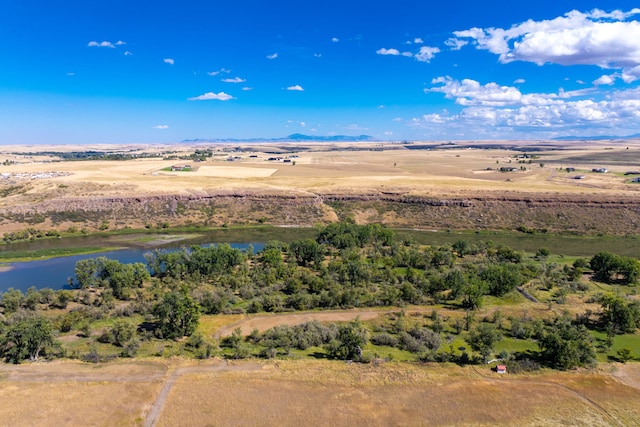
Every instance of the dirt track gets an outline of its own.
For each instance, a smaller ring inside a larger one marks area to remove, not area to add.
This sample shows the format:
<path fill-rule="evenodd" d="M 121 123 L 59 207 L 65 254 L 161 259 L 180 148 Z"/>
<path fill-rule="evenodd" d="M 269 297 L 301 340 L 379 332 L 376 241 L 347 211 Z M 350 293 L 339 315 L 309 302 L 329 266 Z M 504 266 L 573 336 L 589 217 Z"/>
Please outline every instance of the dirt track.
<path fill-rule="evenodd" d="M 144 427 L 152 427 L 156 425 L 172 389 L 177 379 L 181 376 L 187 374 L 191 374 L 217 372 L 233 372 L 254 371 L 262 369 L 262 365 L 249 363 L 235 364 L 230 364 L 226 361 L 215 365 L 194 366 L 190 367 L 179 368 L 173 371 L 165 381 L 161 390 L 145 419 Z"/>

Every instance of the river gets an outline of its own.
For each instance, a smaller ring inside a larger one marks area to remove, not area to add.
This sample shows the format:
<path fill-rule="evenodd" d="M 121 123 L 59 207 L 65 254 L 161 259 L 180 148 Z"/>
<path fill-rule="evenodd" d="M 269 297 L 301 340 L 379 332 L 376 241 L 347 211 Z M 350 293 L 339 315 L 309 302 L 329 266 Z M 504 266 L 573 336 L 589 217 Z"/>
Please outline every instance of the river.
<path fill-rule="evenodd" d="M 144 253 L 154 250 L 149 248 L 131 248 L 119 250 L 107 251 L 98 253 L 51 258 L 47 259 L 13 263 L 7 268 L 0 270 L 0 293 L 10 288 L 18 289 L 24 292 L 31 286 L 38 288 L 69 289 L 69 278 L 74 278 L 74 270 L 76 262 L 80 260 L 102 256 L 124 263 L 147 262 L 144 258 Z M 250 244 L 254 247 L 256 251 L 261 250 L 264 244 L 260 242 L 253 243 L 231 243 L 230 246 L 243 250 L 247 250 Z M 181 246 L 177 243 L 168 247 L 163 247 L 163 250 L 178 250 Z"/>

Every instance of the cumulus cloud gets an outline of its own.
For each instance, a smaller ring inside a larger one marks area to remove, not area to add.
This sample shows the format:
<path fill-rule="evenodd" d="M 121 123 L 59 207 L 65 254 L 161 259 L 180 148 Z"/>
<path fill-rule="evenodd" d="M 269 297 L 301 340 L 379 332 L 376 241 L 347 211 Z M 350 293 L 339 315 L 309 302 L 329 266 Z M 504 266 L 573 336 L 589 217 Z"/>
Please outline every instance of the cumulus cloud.
<path fill-rule="evenodd" d="M 115 43 L 115 45 L 121 46 L 119 45 L 124 45 L 127 43 L 125 42 L 120 40 Z"/>
<path fill-rule="evenodd" d="M 436 54 L 440 52 L 440 49 L 436 47 L 424 46 L 422 47 L 421 47 L 419 52 L 415 55 L 415 57 L 418 61 L 425 62 L 429 62 L 434 58 Z"/>
<path fill-rule="evenodd" d="M 229 101 L 227 100 L 235 99 L 234 97 L 230 95 L 223 92 L 216 93 L 210 92 L 209 92 L 202 95 L 195 97 L 188 98 L 189 101 L 210 100 Z"/>
<path fill-rule="evenodd" d="M 125 51 L 124 54 L 125 56 L 129 56 L 133 55 L 132 52 L 128 51 Z"/>
<path fill-rule="evenodd" d="M 431 132 L 440 129 L 439 137 L 465 136 L 469 138 L 544 138 L 570 134 L 577 135 L 634 133 L 640 125 L 640 88 L 623 91 L 613 91 L 597 98 L 593 96 L 594 88 L 571 91 L 560 90 L 556 93 L 523 93 L 515 87 L 500 85 L 494 82 L 482 84 L 471 79 L 455 80 L 448 77 L 433 78 L 432 84 L 437 86 L 424 90 L 428 92 L 439 92 L 463 107 L 455 115 L 445 111 L 427 114 L 412 119 L 406 122 L 408 126 Z"/>
<path fill-rule="evenodd" d="M 561 89 L 556 93 L 538 93 L 524 94 L 516 87 L 500 85 L 494 82 L 487 83 L 483 85 L 476 81 L 471 79 L 455 80 L 447 76 L 433 79 L 431 84 L 440 84 L 440 86 L 425 89 L 425 92 L 436 92 L 443 93 L 447 99 L 454 99 L 457 104 L 464 106 L 491 106 L 500 107 L 512 105 L 546 105 L 550 104 L 557 99 L 566 99 L 578 97 L 586 95 L 594 90 L 590 88 L 572 91 L 565 91 Z"/>
<path fill-rule="evenodd" d="M 167 129 L 170 127 L 167 125 L 157 125 L 152 128 L 157 129 L 159 129 L 164 130 L 162 129 Z"/>
<path fill-rule="evenodd" d="M 274 53 L 270 55 L 267 55 L 266 57 L 267 59 L 272 60 L 277 58 L 278 57 L 278 53 Z"/>
<path fill-rule="evenodd" d="M 104 47 L 115 48 L 114 44 L 108 41 L 96 42 L 98 41 L 91 41 L 88 43 L 88 47 Z"/>
<path fill-rule="evenodd" d="M 222 82 L 231 83 L 242 83 L 246 81 L 246 79 L 243 79 L 239 77 L 234 77 L 236 78 L 226 78 L 221 80 Z"/>
<path fill-rule="evenodd" d="M 339 38 L 335 37 L 334 36 L 331 40 L 332 42 L 337 43 L 340 41 Z"/>
<path fill-rule="evenodd" d="M 253 90 L 253 87 L 242 87 L 241 91 L 242 90 L 245 91 L 249 91 Z"/>
<path fill-rule="evenodd" d="M 391 56 L 396 56 L 413 57 L 417 60 L 423 62 L 430 62 L 434 58 L 436 54 L 440 52 L 440 49 L 436 47 L 423 46 L 416 54 L 407 51 L 401 52 L 397 49 L 393 48 L 382 48 L 377 50 L 376 54 L 380 55 Z"/>
<path fill-rule="evenodd" d="M 380 55 L 392 55 L 397 56 L 395 55 L 400 55 L 400 52 L 396 49 L 392 48 L 390 49 L 382 48 L 376 51 L 376 53 Z"/>
<path fill-rule="evenodd" d="M 622 69 L 621 78 L 628 83 L 640 78 L 640 38 L 640 22 L 629 19 L 634 16 L 640 14 L 640 9 L 635 8 L 628 12 L 619 11 L 605 12 L 598 9 L 586 13 L 574 10 L 554 19 L 538 21 L 529 20 L 523 23 L 513 25 L 509 28 L 474 28 L 453 32 L 457 39 L 470 40 L 477 49 L 486 50 L 499 56 L 499 62 L 506 63 L 517 61 L 524 61 L 542 65 L 548 63 L 564 65 L 593 65 L 605 69 Z"/>
<path fill-rule="evenodd" d="M 597 86 L 602 85 L 613 85 L 617 76 L 614 74 L 610 75 L 603 75 L 597 79 L 593 81 L 593 84 Z"/>
<path fill-rule="evenodd" d="M 467 40 L 464 40 L 452 37 L 452 38 L 447 39 L 444 43 L 446 46 L 450 47 L 450 50 L 460 50 L 461 48 L 469 43 Z"/>
<path fill-rule="evenodd" d="M 526 82 L 526 80 L 522 78 L 520 78 L 515 80 L 514 79 L 514 84 L 522 84 Z"/>
<path fill-rule="evenodd" d="M 303 87 L 302 87 L 299 85 L 295 85 L 287 87 L 287 90 L 292 91 L 304 91 Z"/>
<path fill-rule="evenodd" d="M 175 61 L 174 59 L 170 58 L 165 58 L 164 57 L 163 62 L 171 65 L 174 65 Z"/>

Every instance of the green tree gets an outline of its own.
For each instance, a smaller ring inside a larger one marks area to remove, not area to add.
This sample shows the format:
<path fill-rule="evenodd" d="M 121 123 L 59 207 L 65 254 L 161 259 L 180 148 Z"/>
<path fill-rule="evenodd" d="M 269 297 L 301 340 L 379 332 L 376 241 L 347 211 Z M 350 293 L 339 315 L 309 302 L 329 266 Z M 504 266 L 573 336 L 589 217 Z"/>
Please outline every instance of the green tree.
<path fill-rule="evenodd" d="M 2 294 L 2 298 L 1 303 L 5 310 L 5 314 L 9 314 L 15 312 L 21 307 L 25 300 L 25 297 L 22 291 L 10 288 Z"/>
<path fill-rule="evenodd" d="M 636 301 L 626 302 L 622 297 L 610 294 L 601 297 L 600 302 L 602 309 L 600 320 L 605 327 L 610 327 L 614 333 L 633 333 L 636 329 L 640 327 L 640 301 Z"/>
<path fill-rule="evenodd" d="M 522 285 L 525 280 L 519 270 L 512 265 L 506 264 L 494 265 L 490 265 L 482 272 L 480 277 L 487 283 L 489 294 L 500 297 L 513 290 L 518 286 Z"/>
<path fill-rule="evenodd" d="M 633 352 L 632 352 L 631 348 L 627 347 L 619 349 L 616 354 L 621 362 L 625 363 L 634 358 Z"/>
<path fill-rule="evenodd" d="M 289 250 L 291 254 L 295 259 L 298 265 L 307 266 L 313 262 L 316 266 L 324 259 L 325 248 L 323 246 L 312 239 L 303 239 L 294 241 L 289 246 Z"/>
<path fill-rule="evenodd" d="M 599 252 L 591 258 L 589 264 L 594 274 L 594 279 L 607 283 L 620 282 L 618 283 L 629 285 L 637 283 L 640 276 L 640 263 L 637 259 L 630 257 L 623 257 L 607 252 Z"/>
<path fill-rule="evenodd" d="M 49 346 L 53 345 L 53 328 L 51 322 L 47 319 L 41 316 L 36 316 L 30 318 L 18 321 L 8 327 L 5 333 L 0 340 L 0 350 L 4 359 L 8 362 L 16 364 L 28 358 L 33 361 L 37 360 L 42 352 Z"/>
<path fill-rule="evenodd" d="M 548 362 L 551 366 L 561 369 L 568 369 L 589 364 L 594 363 L 595 359 L 595 350 L 593 344 L 593 339 L 584 325 L 574 325 L 567 319 L 561 318 L 555 320 L 554 323 L 544 328 L 541 335 L 538 340 L 538 344 L 541 350 L 541 354 Z"/>
<path fill-rule="evenodd" d="M 334 358 L 344 360 L 361 360 L 363 347 L 368 343 L 368 332 L 361 322 L 359 317 L 350 322 L 339 326 L 336 338 L 329 343 L 328 348 L 329 355 Z"/>
<path fill-rule="evenodd" d="M 166 293 L 161 301 L 152 309 L 153 313 L 158 319 L 158 330 L 163 338 L 168 339 L 173 339 L 191 335 L 197 328 L 200 314 L 198 305 L 184 289 L 180 291 Z"/>
<path fill-rule="evenodd" d="M 123 347 L 134 337 L 136 331 L 136 327 L 129 322 L 125 320 L 119 320 L 115 321 L 113 325 L 110 329 L 112 339 L 114 344 L 118 346 Z"/>
<path fill-rule="evenodd" d="M 479 352 L 486 362 L 496 343 L 500 341 L 503 338 L 494 325 L 487 323 L 481 323 L 469 332 L 469 334 L 465 340 L 471 347 L 475 351 Z"/>

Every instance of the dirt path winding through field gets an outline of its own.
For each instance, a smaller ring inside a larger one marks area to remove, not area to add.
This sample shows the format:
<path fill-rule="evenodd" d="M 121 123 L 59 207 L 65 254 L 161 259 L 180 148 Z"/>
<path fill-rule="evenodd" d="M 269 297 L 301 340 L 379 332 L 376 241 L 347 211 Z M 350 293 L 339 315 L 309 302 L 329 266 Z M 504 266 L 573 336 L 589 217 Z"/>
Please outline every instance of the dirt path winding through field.
<path fill-rule="evenodd" d="M 217 372 L 232 372 L 255 371 L 262 369 L 263 365 L 252 363 L 245 363 L 236 365 L 231 364 L 227 360 L 215 365 L 195 366 L 178 368 L 170 373 L 145 419 L 144 427 L 152 427 L 156 426 L 171 391 L 177 379 L 182 376 L 188 374 L 193 374 Z"/>

